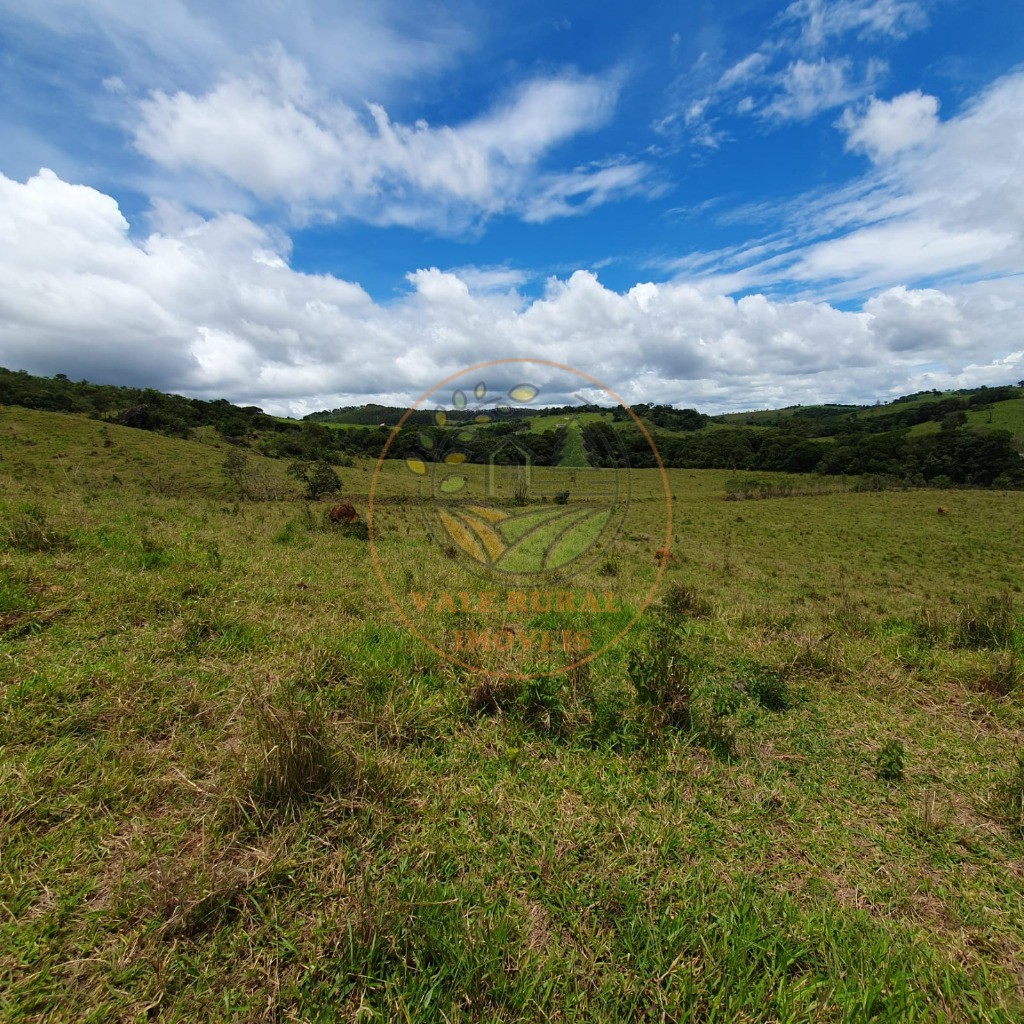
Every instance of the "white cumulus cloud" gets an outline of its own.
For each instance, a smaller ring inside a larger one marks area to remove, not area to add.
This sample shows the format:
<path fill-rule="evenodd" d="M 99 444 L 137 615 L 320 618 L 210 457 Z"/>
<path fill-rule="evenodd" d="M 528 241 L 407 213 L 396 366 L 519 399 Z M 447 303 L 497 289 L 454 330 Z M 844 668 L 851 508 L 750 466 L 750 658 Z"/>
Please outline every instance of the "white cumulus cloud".
<path fill-rule="evenodd" d="M 586 371 L 630 401 L 664 401 L 722 409 L 825 399 L 852 400 L 905 391 L 922 380 L 991 383 L 1024 377 L 1024 359 L 1016 326 L 1024 315 L 1023 289 L 1011 279 L 945 289 L 888 287 L 852 312 L 822 302 L 773 300 L 759 293 L 735 299 L 692 283 L 641 283 L 623 292 L 608 289 L 588 270 L 549 280 L 541 297 L 531 300 L 517 291 L 518 276 L 502 268 L 455 272 L 425 267 L 409 272 L 409 294 L 387 305 L 376 302 L 357 284 L 291 268 L 287 241 L 236 214 L 206 219 L 164 204 L 155 214 L 153 233 L 136 240 L 113 198 L 45 171 L 23 183 L 0 176 L 0 364 L 36 372 L 62 372 L 99 381 L 129 381 L 207 397 L 222 396 L 277 412 L 302 413 L 342 403 L 410 400 L 446 376 L 485 359 L 519 357 L 551 359 Z"/>
<path fill-rule="evenodd" d="M 866 109 L 861 114 L 847 108 L 837 125 L 847 134 L 846 149 L 864 151 L 874 162 L 879 163 L 904 150 L 929 142 L 936 134 L 939 122 L 938 117 L 939 104 L 937 98 L 915 90 L 886 101 L 872 97 Z"/>
<path fill-rule="evenodd" d="M 533 79 L 512 92 L 505 100 L 476 118 L 454 126 L 394 122 L 381 104 L 352 105 L 323 96 L 312 84 L 303 67 L 277 48 L 253 72 L 226 76 L 211 90 L 201 94 L 156 92 L 142 103 L 134 141 L 139 150 L 165 168 L 206 172 L 226 179 L 266 201 L 286 203 L 301 216 L 342 214 L 384 224 L 457 229 L 476 218 L 504 212 L 524 213 L 530 221 L 568 215 L 634 191 L 648 169 L 636 162 L 587 173 L 550 171 L 541 166 L 544 158 L 556 145 L 602 125 L 614 111 L 618 88 L 611 78 L 564 75 Z"/>

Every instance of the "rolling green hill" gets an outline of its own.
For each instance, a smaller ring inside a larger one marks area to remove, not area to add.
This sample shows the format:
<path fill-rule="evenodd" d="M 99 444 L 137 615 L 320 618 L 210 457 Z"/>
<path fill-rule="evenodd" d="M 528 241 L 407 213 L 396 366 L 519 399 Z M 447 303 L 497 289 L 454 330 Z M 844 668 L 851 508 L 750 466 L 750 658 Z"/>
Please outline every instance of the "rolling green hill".
<path fill-rule="evenodd" d="M 709 417 L 695 410 L 640 403 L 634 410 L 655 437 L 662 459 L 667 466 L 882 476 L 918 485 L 933 481 L 948 485 L 1019 486 L 1023 475 L 1015 453 L 1024 447 L 1024 388 L 1006 387 L 923 393 L 872 406 L 798 406 Z M 199 401 L 146 389 L 118 388 L 0 370 L 0 401 L 44 411 L 71 412 L 111 429 L 129 429 L 235 447 L 280 460 L 345 465 L 354 458 L 376 459 L 392 432 L 379 424 L 400 422 L 402 409 L 373 405 L 315 413 L 301 421 L 268 416 L 255 407 L 238 408 L 225 401 Z M 432 412 L 418 410 L 402 427 L 387 453 L 394 459 L 418 452 L 429 461 L 454 453 L 475 464 L 508 456 L 510 432 L 535 465 L 549 465 L 561 458 L 567 466 L 608 465 L 611 458 L 625 458 L 636 467 L 655 464 L 649 445 L 622 410 L 518 408 L 514 417 L 491 416 L 483 423 L 468 410 L 452 413 L 446 425 L 438 425 Z M 264 485 L 277 492 L 279 472 L 253 460 L 252 470 Z M 168 467 L 153 466 L 151 486 L 174 486 L 160 482 Z M 570 421 L 578 425 L 566 439 L 559 432 Z"/>
<path fill-rule="evenodd" d="M 590 464 L 587 457 L 583 441 L 583 436 L 580 422 L 572 419 L 566 427 L 562 450 L 558 462 L 558 466 L 564 468 L 589 468 Z"/>
<path fill-rule="evenodd" d="M 537 415 L 529 417 L 529 426 L 531 431 L 540 432 L 557 429 L 566 424 L 572 419 L 582 424 L 588 424 L 598 422 L 612 422 L 612 416 L 611 412 L 580 412 L 576 414 L 561 413 L 553 415 L 549 415 L 540 410 Z"/>
<path fill-rule="evenodd" d="M 1001 429 L 1010 431 L 1014 436 L 1019 444 L 1024 448 L 1024 401 L 1019 399 L 994 403 L 988 410 L 968 411 L 967 416 L 967 422 L 969 426 L 982 428 Z"/>
<path fill-rule="evenodd" d="M 819 413 L 827 415 L 832 414 L 860 412 L 871 407 L 852 405 L 825 405 L 810 406 L 790 406 L 777 409 L 755 410 L 721 414 L 714 417 L 717 422 L 734 425 L 764 426 L 773 425 L 796 414 L 805 414 L 812 415 Z"/>
<path fill-rule="evenodd" d="M 864 422 L 869 425 L 874 421 L 907 414 L 946 400 L 963 403 L 971 426 L 987 425 L 997 429 L 1008 429 L 1024 442 L 1024 403 L 1017 405 L 1017 399 L 992 402 L 990 408 L 999 408 L 1000 412 L 991 420 L 986 409 L 970 410 L 969 402 L 987 402 L 986 391 L 994 391 L 998 389 L 977 388 L 942 392 L 926 392 L 872 405 L 836 405 L 792 406 L 771 410 L 756 410 L 724 414 L 714 417 L 715 422 L 737 426 L 777 426 L 794 419 L 820 423 L 837 428 L 845 422 Z M 916 430 L 917 433 L 929 433 L 929 428 Z M 925 421 L 936 423 L 936 430 L 940 422 L 936 419 Z M 922 426 L 914 423 L 914 428 Z"/>
<path fill-rule="evenodd" d="M 224 480 L 219 468 L 231 447 L 211 434 L 201 434 L 194 440 L 180 439 L 74 415 L 0 406 L 0 468 L 9 480 L 55 487 L 70 485 L 95 490 L 140 489 L 162 494 L 218 496 L 224 493 Z M 251 456 L 284 488 L 286 478 L 283 463 L 255 455 Z"/>

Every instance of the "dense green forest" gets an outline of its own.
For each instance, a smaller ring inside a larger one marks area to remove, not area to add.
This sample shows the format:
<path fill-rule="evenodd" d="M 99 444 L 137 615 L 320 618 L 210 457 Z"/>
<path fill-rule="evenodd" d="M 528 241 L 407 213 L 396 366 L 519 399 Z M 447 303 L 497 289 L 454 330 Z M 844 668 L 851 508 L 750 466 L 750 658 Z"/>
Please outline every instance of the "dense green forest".
<path fill-rule="evenodd" d="M 654 439 L 665 466 L 671 468 L 728 468 L 742 470 L 839 475 L 876 475 L 918 484 L 1017 487 L 1024 485 L 1024 460 L 1018 452 L 1013 435 L 1007 430 L 978 430 L 959 427 L 930 434 L 911 436 L 906 428 L 880 432 L 856 431 L 814 442 L 788 429 L 737 430 L 733 429 L 708 430 L 686 436 L 655 432 Z M 615 465 L 615 461 L 601 456 L 612 444 L 607 423 L 585 425 L 584 438 L 591 465 Z M 622 439 L 629 449 L 624 463 L 637 468 L 654 467 L 654 456 L 644 437 L 626 433 Z"/>
<path fill-rule="evenodd" d="M 489 422 L 479 422 L 481 409 L 452 409 L 444 426 L 437 426 L 433 410 L 406 410 L 374 404 L 312 413 L 302 421 L 270 416 L 255 406 L 238 407 L 223 399 L 209 401 L 144 389 L 72 381 L 62 374 L 48 378 L 0 368 L 0 403 L 47 411 L 70 412 L 182 438 L 201 428 L 213 429 L 225 442 L 279 458 L 340 463 L 354 457 L 378 457 L 389 440 L 387 457 L 439 460 L 457 453 L 468 462 L 560 464 L 568 442 L 578 447 L 580 432 L 565 426 L 581 413 L 598 414 L 579 421 L 586 460 L 593 467 L 625 465 L 641 468 L 657 465 L 651 447 L 623 408 L 577 407 L 488 409 Z M 948 394 L 926 392 L 905 396 L 883 406 L 815 406 L 711 417 L 694 409 L 640 403 L 632 410 L 649 431 L 666 467 L 878 476 L 912 484 L 1024 487 L 1024 460 L 1019 451 L 1024 433 L 1024 389 L 1020 385 L 977 389 Z M 554 418 L 555 428 L 529 430 L 533 417 Z M 1000 423 L 1022 426 L 1016 431 L 999 427 Z"/>
<path fill-rule="evenodd" d="M 116 421 L 124 425 L 153 430 L 171 436 L 187 437 L 191 429 L 209 424 L 224 436 L 242 437 L 257 430 L 274 429 L 274 420 L 255 407 L 239 407 L 223 399 L 208 401 L 164 393 L 150 388 L 143 389 L 72 381 L 63 373 L 48 378 L 0 368 L 0 404 L 13 405 L 45 411 L 78 413 Z"/>

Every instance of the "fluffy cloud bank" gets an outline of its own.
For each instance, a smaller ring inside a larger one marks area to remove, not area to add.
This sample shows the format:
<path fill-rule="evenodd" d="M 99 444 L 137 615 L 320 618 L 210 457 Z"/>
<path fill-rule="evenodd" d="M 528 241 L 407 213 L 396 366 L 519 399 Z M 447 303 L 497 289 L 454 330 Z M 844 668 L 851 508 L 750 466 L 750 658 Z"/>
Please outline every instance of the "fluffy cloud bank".
<path fill-rule="evenodd" d="M 312 84 L 304 67 L 277 48 L 249 74 L 227 74 L 216 87 L 202 94 L 155 92 L 141 104 L 134 145 L 164 169 L 209 172 L 268 202 L 285 202 L 298 217 L 346 215 L 381 224 L 458 229 L 480 217 L 511 211 L 535 222 L 576 214 L 616 197 L 638 191 L 648 170 L 638 162 L 565 174 L 541 170 L 541 159 L 556 145 L 604 124 L 614 111 L 618 89 L 611 79 L 567 75 L 529 80 L 491 110 L 458 126 L 395 123 L 379 103 L 357 106 L 324 97 Z"/>
<path fill-rule="evenodd" d="M 287 242 L 237 214 L 204 219 L 171 207 L 160 210 L 153 233 L 137 241 L 112 197 L 43 172 L 22 184 L 0 175 L 0 364 L 37 372 L 63 372 L 99 381 L 126 381 L 257 404 L 276 412 L 300 413 L 335 404 L 370 400 L 407 401 L 449 374 L 485 358 L 538 357 L 570 364 L 592 375 L 631 401 L 663 401 L 725 409 L 797 401 L 860 399 L 945 383 L 999 382 L 1024 376 L 1024 358 L 1016 328 L 1024 308 L 1020 287 L 1008 280 L 948 290 L 889 288 L 852 312 L 808 301 L 777 302 L 755 294 L 737 300 L 688 283 L 638 284 L 624 293 L 608 290 L 588 271 L 548 281 L 543 296 L 529 301 L 514 288 L 495 290 L 491 274 L 421 269 L 409 274 L 410 293 L 392 305 L 377 304 L 359 285 L 290 268 Z"/>

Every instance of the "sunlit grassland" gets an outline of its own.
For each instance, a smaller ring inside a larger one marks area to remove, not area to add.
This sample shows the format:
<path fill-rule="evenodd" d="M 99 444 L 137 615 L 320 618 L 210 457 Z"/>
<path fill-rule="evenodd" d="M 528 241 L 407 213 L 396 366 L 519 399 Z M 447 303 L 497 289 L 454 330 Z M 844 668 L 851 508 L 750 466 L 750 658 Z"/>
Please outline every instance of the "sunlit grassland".
<path fill-rule="evenodd" d="M 672 553 L 657 603 L 621 642 L 588 666 L 544 681 L 491 681 L 453 667 L 403 628 L 374 571 L 367 541 L 325 523 L 326 505 L 301 501 L 281 464 L 260 459 L 290 497 L 272 502 L 235 501 L 218 470 L 226 450 L 75 418 L 0 408 L 0 1018 L 8 1020 L 388 1020 L 1017 1021 L 1024 1011 L 1024 842 L 1012 795 L 1023 722 L 1024 493 L 989 491 L 847 492 L 736 503 L 723 500 L 728 472 L 671 470 Z M 661 478 L 649 471 L 632 474 L 630 526 L 581 585 L 638 590 L 666 538 Z M 378 475 L 374 527 L 381 550 L 425 588 L 446 586 L 443 565 L 422 579 L 421 482 L 396 460 Z M 670 722 L 637 681 L 662 650 L 686 667 L 693 723 Z M 536 483 L 572 492 L 567 510 L 600 502 L 607 471 L 577 469 Z M 374 465 L 339 470 L 345 494 L 366 518 Z M 902 776 L 880 778 L 879 751 L 894 740 L 906 751 Z"/>
<path fill-rule="evenodd" d="M 564 414 L 543 415 L 530 417 L 529 422 L 530 430 L 536 432 L 542 432 L 555 429 L 568 424 L 572 419 L 582 425 L 598 422 L 606 422 L 611 423 L 613 418 L 611 413 L 605 412 L 584 411 L 572 415 Z"/>
<path fill-rule="evenodd" d="M 321 425 L 330 429 L 344 431 L 350 430 L 363 431 L 377 431 L 382 433 L 382 443 L 388 434 L 383 431 L 378 423 L 363 424 L 347 423 L 342 423 L 330 421 L 316 421 Z"/>
<path fill-rule="evenodd" d="M 972 410 L 967 412 L 967 425 L 973 427 L 988 427 L 992 429 L 998 429 L 1007 430 L 1014 434 L 1019 442 L 1024 442 L 1024 412 L 1019 401 L 1010 400 L 1001 402 L 993 403 L 989 409 Z"/>
<path fill-rule="evenodd" d="M 853 414 L 858 418 L 872 418 L 889 415 L 897 411 L 905 411 L 921 405 L 939 401 L 945 398 L 961 397 L 962 393 L 953 391 L 935 393 L 929 392 L 897 402 L 881 403 L 871 406 L 853 407 L 827 404 L 818 406 L 792 406 L 780 409 L 756 410 L 724 414 L 721 418 L 728 423 L 746 423 L 748 418 L 766 423 L 788 418 L 797 413 L 806 414 L 814 410 L 842 410 Z"/>
<path fill-rule="evenodd" d="M 560 467 L 588 468 L 589 464 L 584 446 L 580 422 L 574 421 L 567 426 L 561 454 L 558 463 Z"/>
<path fill-rule="evenodd" d="M 825 410 L 839 408 L 839 406 L 824 405 L 807 407 L 801 406 L 793 406 L 777 409 L 753 410 L 723 414 L 718 418 L 726 424 L 735 425 L 743 425 L 750 418 L 763 424 L 791 417 L 798 411 L 805 409 L 820 409 Z"/>
<path fill-rule="evenodd" d="M 1001 402 L 997 402 L 985 409 L 967 410 L 966 415 L 966 426 L 973 428 L 984 428 L 996 430 L 1006 430 L 1014 435 L 1019 445 L 1024 444 L 1024 404 L 1018 400 L 1008 400 Z M 941 425 L 933 420 L 912 426 L 908 432 L 914 436 L 938 433 L 941 429 Z"/>

